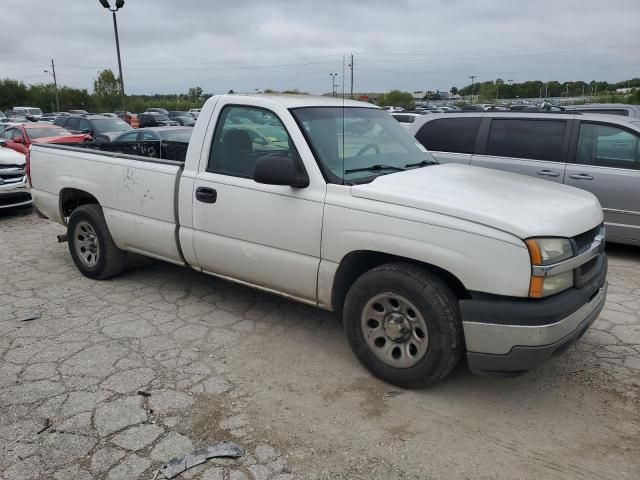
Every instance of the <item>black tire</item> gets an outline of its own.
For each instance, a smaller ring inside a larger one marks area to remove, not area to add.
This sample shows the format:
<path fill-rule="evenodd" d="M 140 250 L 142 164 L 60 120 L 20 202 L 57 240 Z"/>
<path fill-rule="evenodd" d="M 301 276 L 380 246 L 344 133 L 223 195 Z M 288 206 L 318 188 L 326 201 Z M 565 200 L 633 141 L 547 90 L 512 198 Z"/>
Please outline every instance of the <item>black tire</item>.
<path fill-rule="evenodd" d="M 463 350 L 460 315 L 456 296 L 446 283 L 437 276 L 427 270 L 412 264 L 399 262 L 380 266 L 365 273 L 354 282 L 346 297 L 343 313 L 343 321 L 347 337 L 352 350 L 361 363 L 375 376 L 391 384 L 404 388 L 421 388 L 433 385 L 445 377 L 458 363 Z M 363 330 L 363 311 L 373 298 L 388 292 L 403 297 L 416 307 L 428 330 L 428 343 L 421 359 L 414 365 L 403 368 L 396 368 L 381 360 L 373 350 L 375 346 L 368 345 Z"/>
<path fill-rule="evenodd" d="M 125 265 L 126 253 L 116 246 L 109 232 L 101 207 L 97 204 L 81 205 L 73 211 L 69 220 L 67 232 L 69 249 L 73 261 L 82 274 L 93 279 L 103 280 L 117 275 L 123 271 Z M 77 226 L 82 223 L 90 225 L 95 233 L 95 238 L 99 251 L 95 265 L 88 265 L 86 261 L 81 258 L 77 247 L 82 242 L 75 233 Z"/>

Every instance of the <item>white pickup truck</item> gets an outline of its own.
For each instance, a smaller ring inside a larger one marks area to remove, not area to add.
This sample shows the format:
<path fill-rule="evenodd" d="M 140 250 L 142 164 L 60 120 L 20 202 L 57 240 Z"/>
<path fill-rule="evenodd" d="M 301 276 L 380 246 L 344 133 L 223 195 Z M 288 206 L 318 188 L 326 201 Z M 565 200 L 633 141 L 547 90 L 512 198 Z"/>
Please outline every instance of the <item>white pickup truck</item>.
<path fill-rule="evenodd" d="M 68 228 L 69 251 L 79 270 L 89 278 L 106 279 L 123 271 L 126 252 L 135 252 L 268 291 L 342 314 L 344 326 L 352 350 L 366 368 L 387 382 L 408 388 L 432 385 L 447 375 L 465 353 L 472 371 L 490 374 L 517 374 L 537 366 L 579 338 L 597 317 L 605 303 L 607 259 L 604 250 L 603 212 L 596 198 L 585 191 L 500 171 L 453 164 L 439 165 L 388 113 L 370 104 L 309 96 L 226 95 L 209 98 L 198 119 L 183 163 L 55 145 L 33 145 L 27 162 L 33 199 L 39 212 Z"/>

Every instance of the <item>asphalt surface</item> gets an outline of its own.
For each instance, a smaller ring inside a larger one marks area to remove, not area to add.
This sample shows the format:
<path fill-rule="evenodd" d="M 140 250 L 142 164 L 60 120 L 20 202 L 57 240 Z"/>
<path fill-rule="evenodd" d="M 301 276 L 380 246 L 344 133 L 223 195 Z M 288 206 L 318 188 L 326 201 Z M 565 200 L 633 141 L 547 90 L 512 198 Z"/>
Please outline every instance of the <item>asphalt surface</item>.
<path fill-rule="evenodd" d="M 152 479 L 167 460 L 228 439 L 247 449 L 239 460 L 213 459 L 176 477 L 194 479 L 365 479 L 556 478 L 639 479 L 640 470 L 640 248 L 608 246 L 610 294 L 604 312 L 578 344 L 543 367 L 513 380 L 473 376 L 462 363 L 442 384 L 425 391 L 401 391 L 371 378 L 351 355 L 335 315 L 168 264 L 136 258 L 125 274 L 105 282 L 86 280 L 73 265 L 66 246 L 55 241 L 64 228 L 24 211 L 0 212 L 0 479 Z"/>

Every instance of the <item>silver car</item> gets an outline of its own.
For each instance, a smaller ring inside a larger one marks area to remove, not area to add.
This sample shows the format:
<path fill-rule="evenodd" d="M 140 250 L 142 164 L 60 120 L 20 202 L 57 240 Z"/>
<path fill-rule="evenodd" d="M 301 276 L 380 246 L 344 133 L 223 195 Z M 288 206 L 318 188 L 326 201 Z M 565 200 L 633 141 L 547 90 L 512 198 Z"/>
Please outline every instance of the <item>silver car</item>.
<path fill-rule="evenodd" d="M 408 130 L 442 163 L 461 163 L 514 172 L 569 185 L 590 191 L 597 196 L 604 210 L 608 241 L 622 243 L 640 245 L 640 120 L 620 116 L 588 113 L 583 114 L 511 112 L 507 113 L 480 112 L 424 116 L 414 122 Z"/>

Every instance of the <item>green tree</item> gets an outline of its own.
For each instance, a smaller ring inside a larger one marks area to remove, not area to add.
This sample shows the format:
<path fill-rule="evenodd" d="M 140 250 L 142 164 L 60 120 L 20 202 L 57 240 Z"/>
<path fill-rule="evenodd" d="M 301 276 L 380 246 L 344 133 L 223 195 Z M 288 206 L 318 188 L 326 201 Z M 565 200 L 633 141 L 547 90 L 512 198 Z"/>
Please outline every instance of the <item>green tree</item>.
<path fill-rule="evenodd" d="M 94 82 L 94 94 L 105 97 L 113 97 L 118 96 L 120 92 L 119 79 L 115 75 L 110 69 L 107 69 L 99 72 L 98 77 Z"/>
<path fill-rule="evenodd" d="M 406 109 L 413 109 L 415 106 L 415 102 L 411 93 L 407 92 L 403 92 L 399 90 L 393 90 L 380 97 L 377 102 L 379 106 L 399 106 Z"/>
<path fill-rule="evenodd" d="M 187 97 L 193 101 L 199 102 L 203 94 L 203 90 L 201 87 L 197 86 L 196 87 L 192 87 L 188 89 Z"/>
<path fill-rule="evenodd" d="M 457 87 L 453 86 L 452 88 L 451 86 L 450 93 L 453 95 L 457 95 L 459 91 Z"/>

